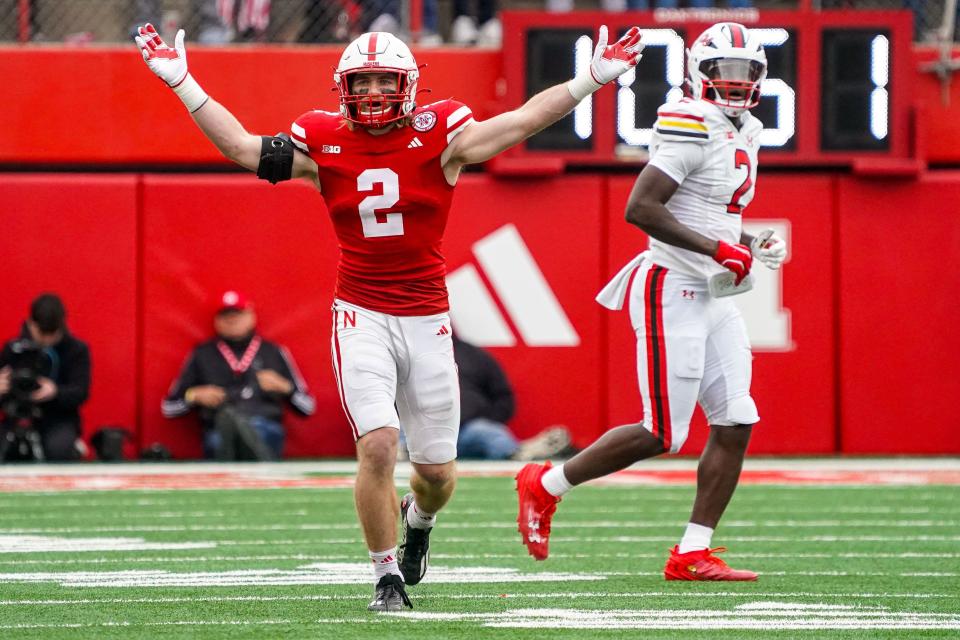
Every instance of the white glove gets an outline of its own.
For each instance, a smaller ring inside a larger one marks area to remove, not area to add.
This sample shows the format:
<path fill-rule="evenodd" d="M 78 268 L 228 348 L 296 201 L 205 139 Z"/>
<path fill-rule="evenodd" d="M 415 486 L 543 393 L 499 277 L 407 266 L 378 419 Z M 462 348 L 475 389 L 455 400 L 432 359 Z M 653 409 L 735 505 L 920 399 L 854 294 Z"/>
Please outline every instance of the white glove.
<path fill-rule="evenodd" d="M 188 72 L 186 53 L 184 45 L 185 32 L 182 28 L 176 34 L 174 48 L 169 47 L 162 39 L 152 24 L 147 24 L 138 28 L 139 35 L 135 36 L 135 40 L 141 51 L 144 60 L 152 72 L 174 90 L 191 113 L 200 108 L 207 101 L 208 96 Z"/>
<path fill-rule="evenodd" d="M 605 84 L 615 79 L 633 67 L 639 62 L 644 45 L 641 41 L 640 28 L 633 27 L 621 38 L 612 45 L 607 45 L 608 35 L 606 26 L 600 26 L 598 36 L 598 42 L 588 69 L 580 71 L 575 78 L 567 83 L 567 87 L 574 99 L 579 101 L 596 91 Z"/>
<path fill-rule="evenodd" d="M 752 255 L 770 269 L 775 270 L 779 269 L 787 257 L 787 247 L 785 241 L 771 231 L 771 233 L 768 238 L 764 239 L 762 234 L 756 237 L 751 241 L 750 247 Z"/>

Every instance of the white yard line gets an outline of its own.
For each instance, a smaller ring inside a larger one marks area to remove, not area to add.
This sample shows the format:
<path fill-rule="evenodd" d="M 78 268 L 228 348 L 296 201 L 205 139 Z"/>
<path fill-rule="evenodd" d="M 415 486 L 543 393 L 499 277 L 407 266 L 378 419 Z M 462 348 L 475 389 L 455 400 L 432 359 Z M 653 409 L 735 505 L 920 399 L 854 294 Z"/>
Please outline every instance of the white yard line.
<path fill-rule="evenodd" d="M 630 599 L 652 597 L 666 597 L 695 600 L 706 599 L 798 598 L 839 600 L 844 599 L 872 599 L 890 600 L 913 599 L 952 599 L 956 597 L 956 593 L 845 593 L 823 592 L 707 592 L 646 591 L 624 592 L 573 592 L 555 591 L 534 593 L 440 594 L 429 594 L 431 600 L 570 600 L 606 598 L 617 598 Z M 0 600 L 0 606 L 44 606 L 122 604 L 172 604 L 190 602 L 242 602 L 335 601 L 369 600 L 369 593 L 355 594 L 280 595 L 140 597 L 126 598 L 35 599 L 14 599 Z"/>
<path fill-rule="evenodd" d="M 190 556 L 103 558 L 31 559 L 0 560 L 0 565 L 20 566 L 25 565 L 84 565 L 120 564 L 207 563 L 223 562 L 227 563 L 281 561 L 355 561 L 358 554 L 273 554 L 237 556 L 228 555 L 210 556 Z M 917 552 L 891 553 L 886 552 L 868 553 L 849 552 L 841 553 L 755 553 L 738 551 L 735 555 L 739 558 L 770 559 L 899 559 L 903 560 L 932 559 L 940 560 L 960 558 L 960 553 L 921 553 Z M 606 553 L 579 553 L 575 554 L 554 552 L 550 554 L 550 559 L 659 559 L 667 557 L 665 553 L 640 553 L 636 552 Z M 435 560 L 468 560 L 517 559 L 519 553 L 442 554 L 434 552 L 430 557 Z"/>
<path fill-rule="evenodd" d="M 294 624 L 293 620 L 225 620 L 219 621 L 196 620 L 192 621 L 131 622 L 127 621 L 109 621 L 97 623 L 36 623 L 4 624 L 0 625 L 0 629 L 11 630 L 42 629 L 66 629 L 89 628 L 137 627 L 178 626 L 250 626 L 273 625 L 285 625 Z"/>
<path fill-rule="evenodd" d="M 201 462 L 94 464 L 60 465 L 56 464 L 21 465 L 0 465 L 0 477 L 49 476 L 155 475 L 201 473 L 239 473 L 256 477 L 287 477 L 308 474 L 355 474 L 357 462 L 350 460 L 319 461 L 287 461 L 276 463 L 217 463 Z M 805 458 L 748 457 L 744 465 L 744 471 L 851 471 L 960 471 L 960 457 L 841 458 L 837 457 Z M 520 462 L 472 461 L 459 461 L 458 470 L 465 474 L 514 474 L 525 464 Z M 628 469 L 642 471 L 677 470 L 696 470 L 698 460 L 691 457 L 673 457 L 649 460 L 633 465 Z M 409 476 L 411 466 L 405 462 L 397 462 L 397 474 L 404 477 Z"/>
<path fill-rule="evenodd" d="M 259 620 L 179 620 L 146 622 L 112 621 L 96 623 L 28 623 L 0 625 L 0 630 L 32 629 L 195 626 L 242 626 L 359 624 L 384 623 L 392 625 L 425 622 L 471 622 L 487 627 L 545 629 L 679 629 L 834 630 L 927 630 L 960 629 L 960 615 L 882 610 L 862 610 L 839 606 L 835 609 L 820 607 L 813 609 L 801 604 L 783 603 L 775 609 L 737 608 L 727 611 L 705 610 L 635 610 L 517 609 L 499 612 L 469 613 L 438 613 L 426 611 L 414 611 L 383 615 L 367 615 L 350 618 L 324 618 L 307 622 L 271 619 Z"/>
<path fill-rule="evenodd" d="M 922 535 L 918 536 L 810 536 L 800 537 L 778 536 L 725 536 L 718 536 L 717 542 L 729 543 L 733 542 L 814 543 L 879 542 L 899 543 L 904 542 L 960 542 L 960 535 L 947 536 L 943 535 L 937 536 Z M 297 538 L 295 539 L 271 539 L 217 540 L 217 545 L 230 547 L 280 545 L 315 545 L 344 544 L 362 546 L 362 541 L 358 538 Z M 597 543 L 608 542 L 631 543 L 662 543 L 675 544 L 678 536 L 597 536 L 583 537 L 557 535 L 556 528 L 550 542 L 575 543 Z M 487 536 L 470 537 L 456 536 L 443 536 L 444 541 L 448 543 L 468 543 L 474 545 L 514 545 L 519 543 L 519 536 L 515 539 L 492 539 Z"/>
<path fill-rule="evenodd" d="M 126 532 L 149 533 L 191 532 L 273 531 L 350 531 L 359 530 L 359 525 L 354 522 L 324 523 L 309 523 L 252 525 L 246 524 L 138 525 L 51 527 L 0 528 L 0 535 L 35 535 L 81 533 L 111 533 Z M 898 528 L 920 529 L 929 528 L 943 528 L 956 529 L 960 524 L 959 520 L 792 520 L 746 521 L 730 520 L 723 523 L 724 528 L 780 528 L 785 529 L 808 528 L 867 528 L 871 529 Z M 620 530 L 643 529 L 666 529 L 680 527 L 678 520 L 651 521 L 577 521 L 568 519 L 554 522 L 555 530 L 582 529 L 615 529 Z M 516 529 L 516 523 L 508 521 L 480 522 L 442 522 L 442 530 L 507 529 Z"/>

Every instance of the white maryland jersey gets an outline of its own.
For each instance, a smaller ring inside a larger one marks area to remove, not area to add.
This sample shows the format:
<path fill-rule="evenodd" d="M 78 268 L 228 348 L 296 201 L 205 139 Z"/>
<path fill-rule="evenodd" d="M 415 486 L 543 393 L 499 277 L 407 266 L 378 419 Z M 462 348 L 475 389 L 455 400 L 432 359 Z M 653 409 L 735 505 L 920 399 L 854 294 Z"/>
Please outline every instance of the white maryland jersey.
<path fill-rule="evenodd" d="M 679 222 L 711 239 L 734 244 L 740 241 L 742 226 L 741 213 L 753 198 L 757 172 L 757 159 L 762 123 L 747 111 L 742 117 L 742 125 L 739 130 L 717 107 L 707 102 L 685 99 L 660 106 L 650 147 L 650 164 L 658 168 L 680 185 L 666 206 Z M 725 270 L 710 257 L 673 246 L 650 238 L 651 261 L 666 268 L 698 278 L 706 278 Z"/>

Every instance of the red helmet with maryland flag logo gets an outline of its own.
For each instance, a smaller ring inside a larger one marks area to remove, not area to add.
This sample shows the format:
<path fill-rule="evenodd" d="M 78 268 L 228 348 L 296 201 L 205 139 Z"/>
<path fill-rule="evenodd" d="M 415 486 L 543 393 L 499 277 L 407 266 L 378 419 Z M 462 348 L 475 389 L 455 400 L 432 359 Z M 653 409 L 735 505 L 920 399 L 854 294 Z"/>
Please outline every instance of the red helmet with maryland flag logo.
<path fill-rule="evenodd" d="M 334 74 L 334 81 L 339 92 L 340 112 L 345 119 L 365 126 L 378 128 L 405 117 L 414 110 L 419 73 L 417 63 L 407 45 L 389 32 L 370 32 L 362 35 L 350 43 L 344 51 Z M 396 93 L 354 93 L 353 78 L 362 73 L 382 73 L 397 74 Z"/>
<path fill-rule="evenodd" d="M 729 116 L 736 117 L 760 103 L 761 91 L 760 86 L 767 73 L 767 60 L 759 35 L 736 23 L 724 22 L 713 25 L 701 34 L 688 51 L 688 79 L 693 98 L 713 103 Z"/>

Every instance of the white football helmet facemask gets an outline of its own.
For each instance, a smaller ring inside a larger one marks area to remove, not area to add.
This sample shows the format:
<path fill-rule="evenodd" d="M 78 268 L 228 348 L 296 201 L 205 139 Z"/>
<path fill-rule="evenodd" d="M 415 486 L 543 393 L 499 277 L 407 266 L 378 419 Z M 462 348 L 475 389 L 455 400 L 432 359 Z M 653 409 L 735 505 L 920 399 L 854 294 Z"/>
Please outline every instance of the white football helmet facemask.
<path fill-rule="evenodd" d="M 379 128 L 405 117 L 414 110 L 419 74 L 417 63 L 407 45 L 390 33 L 382 32 L 370 32 L 360 36 L 347 46 L 334 73 L 334 81 L 339 92 L 341 116 L 350 121 L 368 127 Z M 354 93 L 352 85 L 354 76 L 364 73 L 382 73 L 397 74 L 396 93 Z"/>
<path fill-rule="evenodd" d="M 688 79 L 693 99 L 708 101 L 717 106 L 727 115 L 735 118 L 759 104 L 761 93 L 760 86 L 767 73 L 767 60 L 758 36 L 738 23 L 724 22 L 713 25 L 703 32 L 688 51 Z"/>

